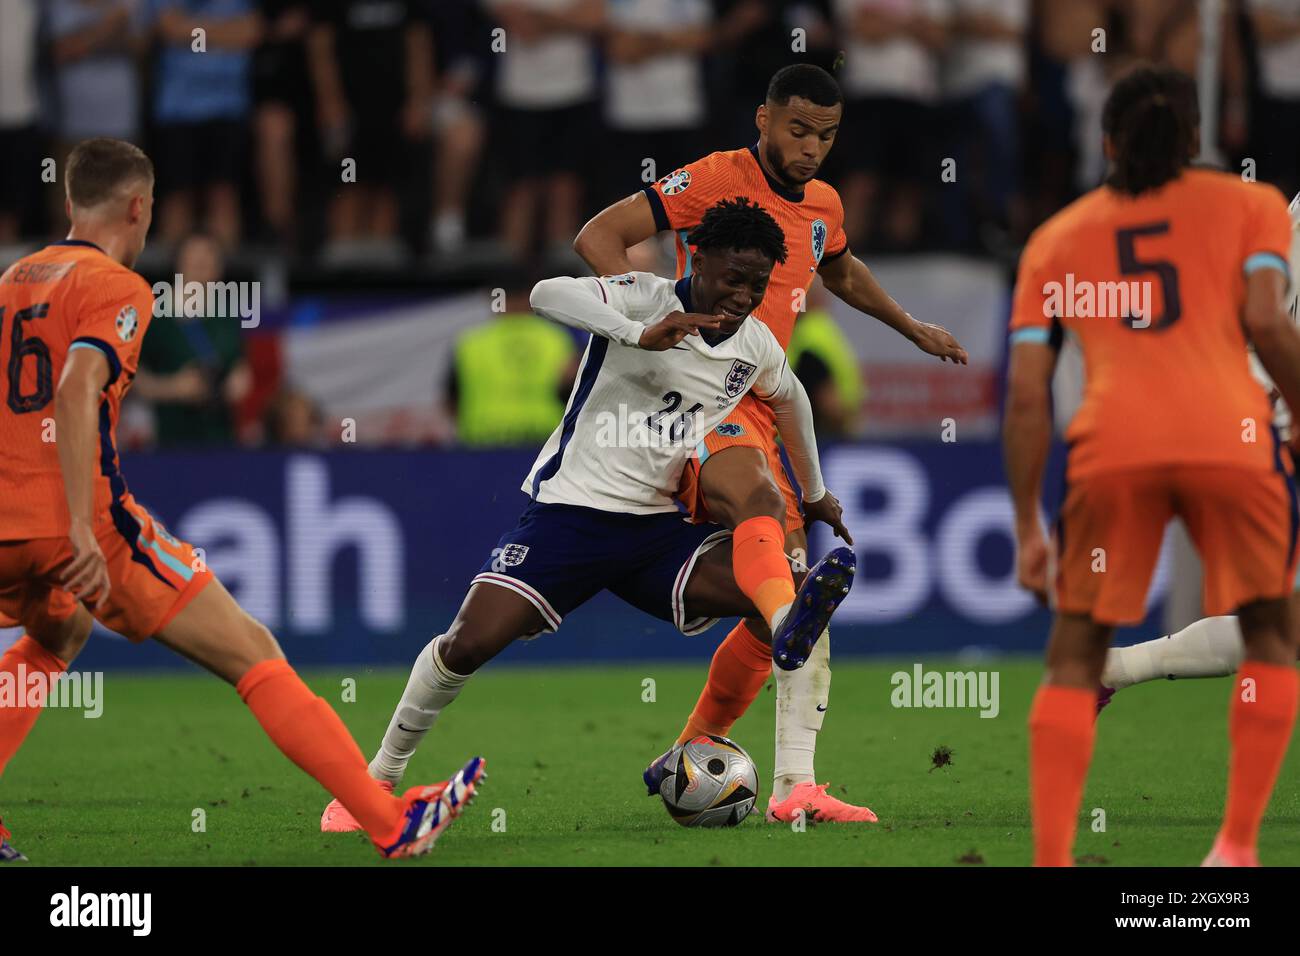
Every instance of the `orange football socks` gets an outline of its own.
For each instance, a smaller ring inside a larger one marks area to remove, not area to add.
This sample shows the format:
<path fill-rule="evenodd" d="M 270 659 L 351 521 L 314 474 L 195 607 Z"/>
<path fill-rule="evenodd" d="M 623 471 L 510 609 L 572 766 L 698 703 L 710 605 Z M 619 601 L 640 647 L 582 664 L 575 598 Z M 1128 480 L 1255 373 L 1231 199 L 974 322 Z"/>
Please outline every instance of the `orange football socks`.
<path fill-rule="evenodd" d="M 1300 695 L 1300 675 L 1293 665 L 1282 665 L 1246 660 L 1239 668 L 1230 707 L 1229 728 L 1231 750 L 1227 799 L 1220 839 L 1236 849 L 1254 851 L 1259 829 L 1285 755 L 1297 714 L 1297 702 Z"/>
<path fill-rule="evenodd" d="M 677 740 L 679 744 L 701 734 L 729 735 L 733 725 L 745 712 L 772 673 L 771 646 L 753 634 L 742 620 L 727 636 L 717 649 L 711 663 L 706 684 L 684 729 Z"/>
<path fill-rule="evenodd" d="M 0 674 L 9 675 L 3 680 L 11 685 L 15 696 L 13 700 L 0 699 L 0 774 L 19 748 L 39 716 L 44 704 L 44 692 L 48 689 L 50 680 L 67 669 L 67 664 L 24 633 L 0 658 Z M 29 683 L 31 676 L 36 674 L 44 675 L 44 680 L 35 686 Z M 32 698 L 28 697 L 28 686 L 40 687 Z"/>
<path fill-rule="evenodd" d="M 377 781 L 369 776 L 363 755 L 340 718 L 324 700 L 313 693 L 284 659 L 265 660 L 253 666 L 238 682 L 236 689 L 270 738 L 285 755 L 316 780 L 345 806 L 373 839 L 382 840 L 393 834 L 402 815 L 402 801 L 381 789 Z"/>
<path fill-rule="evenodd" d="M 1070 866 L 1080 804 L 1092 752 L 1095 733 L 1096 691 L 1056 685 L 1041 685 L 1035 697 L 1029 717 L 1031 806 L 1036 866 Z"/>
<path fill-rule="evenodd" d="M 784 528 L 780 522 L 768 515 L 747 519 L 739 524 L 733 534 L 733 571 L 736 582 L 770 626 L 775 625 L 795 599 L 795 589 L 789 563 L 784 552 Z"/>

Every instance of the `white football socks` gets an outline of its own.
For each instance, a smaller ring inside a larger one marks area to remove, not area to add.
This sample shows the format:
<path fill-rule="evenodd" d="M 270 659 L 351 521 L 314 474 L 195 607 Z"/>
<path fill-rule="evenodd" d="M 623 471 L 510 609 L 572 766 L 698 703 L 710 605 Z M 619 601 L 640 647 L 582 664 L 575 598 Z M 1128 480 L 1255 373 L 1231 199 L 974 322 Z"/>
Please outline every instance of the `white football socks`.
<path fill-rule="evenodd" d="M 1110 648 L 1101 681 L 1104 686 L 1118 690 L 1140 683 L 1156 679 L 1205 678 L 1227 676 L 1235 673 L 1244 658 L 1244 646 L 1237 618 L 1233 616 L 1218 616 L 1201 619 L 1173 634 L 1131 646 Z"/>
<path fill-rule="evenodd" d="M 771 634 L 775 635 L 778 631 L 785 618 L 793 607 L 793 603 L 788 603 L 777 608 L 772 616 L 767 622 Z"/>
<path fill-rule="evenodd" d="M 814 760 L 817 735 L 822 726 L 828 701 L 831 672 L 829 662 L 829 630 L 825 630 L 815 645 L 806 664 L 797 670 L 789 671 L 773 666 L 776 686 L 775 757 L 773 796 L 779 802 L 785 800 L 798 783 L 814 781 Z"/>
<path fill-rule="evenodd" d="M 438 649 L 442 634 L 432 640 L 417 656 L 405 689 L 383 738 L 380 749 L 368 766 L 371 777 L 396 783 L 400 781 L 410 760 L 423 737 L 434 724 L 442 710 L 456 698 L 469 676 L 454 674 L 443 664 Z"/>

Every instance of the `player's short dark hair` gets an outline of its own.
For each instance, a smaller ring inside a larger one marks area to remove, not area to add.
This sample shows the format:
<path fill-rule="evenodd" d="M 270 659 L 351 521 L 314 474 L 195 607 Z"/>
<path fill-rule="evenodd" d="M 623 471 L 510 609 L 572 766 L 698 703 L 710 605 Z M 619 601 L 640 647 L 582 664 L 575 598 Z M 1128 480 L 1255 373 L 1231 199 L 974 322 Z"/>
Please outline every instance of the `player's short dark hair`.
<path fill-rule="evenodd" d="M 140 148 L 125 141 L 109 138 L 94 138 L 83 141 L 73 148 L 66 163 L 65 178 L 68 197 L 75 206 L 88 208 L 96 206 L 114 197 L 122 187 L 136 181 L 153 182 L 154 170 L 152 162 Z"/>
<path fill-rule="evenodd" d="M 841 88 L 832 75 L 820 67 L 809 63 L 800 63 L 786 66 L 778 70 L 771 78 L 766 93 L 766 101 L 779 105 L 787 105 L 791 97 L 802 98 L 818 106 L 831 107 L 842 103 L 844 98 Z"/>
<path fill-rule="evenodd" d="M 1102 126 L 1115 148 L 1114 168 L 1106 183 L 1115 189 L 1133 196 L 1154 189 L 1175 178 L 1192 162 L 1200 118 L 1196 87 L 1191 77 L 1171 67 L 1142 65 L 1129 71 L 1117 81 L 1108 96 L 1103 109 Z"/>
<path fill-rule="evenodd" d="M 759 204 L 739 195 L 735 200 L 723 199 L 708 209 L 704 214 L 699 225 L 686 237 L 689 244 L 701 250 L 727 250 L 740 251 L 756 249 L 776 263 L 785 263 L 787 255 L 784 233 L 774 218 Z"/>

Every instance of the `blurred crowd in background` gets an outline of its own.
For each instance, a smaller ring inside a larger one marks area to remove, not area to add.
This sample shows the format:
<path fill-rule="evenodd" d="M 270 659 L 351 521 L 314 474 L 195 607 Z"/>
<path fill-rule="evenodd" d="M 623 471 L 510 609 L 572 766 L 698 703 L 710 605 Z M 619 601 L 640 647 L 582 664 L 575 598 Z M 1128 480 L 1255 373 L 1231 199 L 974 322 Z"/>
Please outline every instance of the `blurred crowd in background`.
<path fill-rule="evenodd" d="M 1251 160 L 1256 176 L 1292 194 L 1300 187 L 1300 0 L 646 0 L 0 0 L 0 247 L 14 249 L 63 234 L 62 185 L 41 177 L 45 157 L 60 163 L 77 140 L 102 135 L 129 139 L 147 149 L 158 168 L 155 224 L 146 271 L 168 276 L 182 258 L 190 270 L 222 277 L 225 259 L 309 263 L 316 275 L 388 268 L 452 277 L 476 264 L 529 276 L 576 269 L 570 243 L 584 220 L 604 206 L 708 152 L 755 142 L 754 113 L 773 71 L 792 61 L 814 61 L 835 73 L 847 98 L 843 126 L 822 175 L 842 192 L 851 248 L 861 256 L 948 251 L 1011 264 L 1031 228 L 1103 177 L 1099 114 L 1109 80 L 1136 59 L 1167 62 L 1195 75 L 1208 46 L 1217 54 L 1220 78 L 1206 153 L 1229 169 Z M 160 443 L 236 440 L 235 409 L 256 389 L 237 327 L 219 322 L 150 334 L 138 398 L 192 413 L 156 419 Z M 314 421 L 310 406 L 279 389 L 260 401 L 257 440 L 303 441 Z M 856 389 L 826 351 L 811 350 L 808 379 L 841 384 L 818 409 L 827 424 Z M 544 388 L 562 396 L 574 355 L 552 343 Z M 453 359 L 444 387 L 451 415 L 477 400 Z M 955 160 L 955 182 L 942 177 L 947 159 Z M 226 411 L 205 420 L 195 406 Z"/>

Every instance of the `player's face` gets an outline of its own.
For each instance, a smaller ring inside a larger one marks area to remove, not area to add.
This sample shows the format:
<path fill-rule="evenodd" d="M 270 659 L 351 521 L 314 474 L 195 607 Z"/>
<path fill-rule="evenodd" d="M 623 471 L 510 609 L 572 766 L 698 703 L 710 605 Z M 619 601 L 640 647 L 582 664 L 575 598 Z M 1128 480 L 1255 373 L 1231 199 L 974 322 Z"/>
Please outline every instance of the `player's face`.
<path fill-rule="evenodd" d="M 760 132 L 760 149 L 772 171 L 785 183 L 799 188 L 815 177 L 832 146 L 839 127 L 842 111 L 841 103 L 831 107 L 818 106 L 800 97 L 791 97 L 786 105 L 767 103 L 759 108 L 757 120 Z"/>
<path fill-rule="evenodd" d="M 720 329 L 725 333 L 734 333 L 746 316 L 757 309 L 765 295 L 773 266 L 772 260 L 757 250 L 712 250 L 695 253 L 693 265 L 699 280 L 696 289 L 698 312 L 724 315 Z"/>

